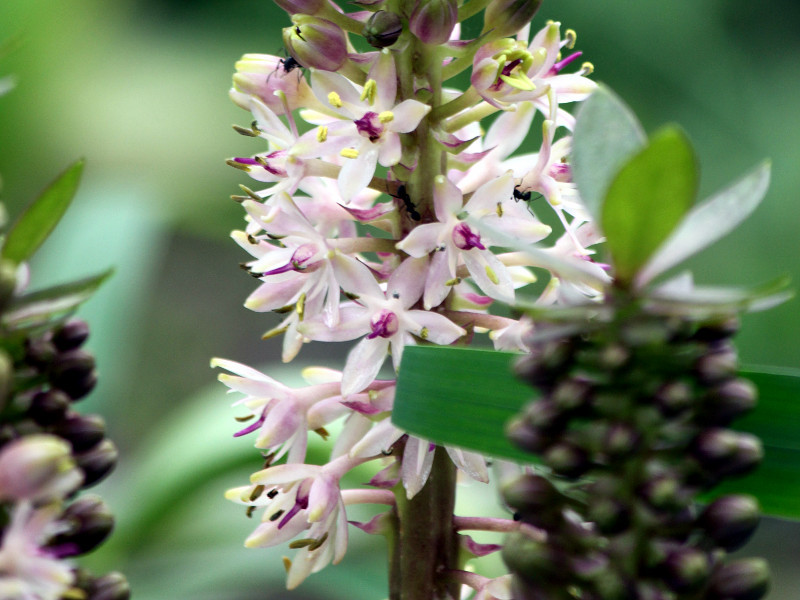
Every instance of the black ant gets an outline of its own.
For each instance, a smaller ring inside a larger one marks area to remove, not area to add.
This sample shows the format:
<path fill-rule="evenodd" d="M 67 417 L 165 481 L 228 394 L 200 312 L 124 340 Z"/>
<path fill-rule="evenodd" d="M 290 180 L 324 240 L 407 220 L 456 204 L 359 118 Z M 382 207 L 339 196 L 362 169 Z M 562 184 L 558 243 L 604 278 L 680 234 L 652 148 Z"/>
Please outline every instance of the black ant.
<path fill-rule="evenodd" d="M 281 67 L 285 75 L 297 69 L 304 69 L 303 65 L 293 57 L 291 56 L 284 58 L 280 58 L 278 61 L 278 65 L 273 72 L 271 72 L 267 78 L 267 82 Z"/>
<path fill-rule="evenodd" d="M 397 189 L 396 194 L 392 194 L 392 196 L 403 201 L 406 210 L 411 219 L 415 221 L 421 221 L 421 216 L 406 190 L 405 185 L 400 185 Z"/>
<path fill-rule="evenodd" d="M 513 197 L 515 201 L 521 201 L 530 202 L 531 200 L 535 201 L 544 196 L 538 192 L 536 197 L 532 199 L 532 191 L 530 190 L 524 192 L 520 191 L 518 187 L 513 188 Z"/>

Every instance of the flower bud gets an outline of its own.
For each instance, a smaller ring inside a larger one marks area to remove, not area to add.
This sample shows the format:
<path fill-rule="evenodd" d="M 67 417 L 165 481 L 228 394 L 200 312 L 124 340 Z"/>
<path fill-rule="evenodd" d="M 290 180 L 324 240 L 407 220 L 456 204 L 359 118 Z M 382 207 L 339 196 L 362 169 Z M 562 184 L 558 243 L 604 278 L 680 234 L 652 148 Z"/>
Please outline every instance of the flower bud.
<path fill-rule="evenodd" d="M 118 452 L 116 447 L 110 440 L 105 439 L 94 448 L 88 451 L 75 456 L 77 464 L 84 473 L 84 482 L 83 487 L 87 488 L 97 483 L 110 473 L 116 465 L 118 458 Z"/>
<path fill-rule="evenodd" d="M 711 566 L 708 555 L 701 550 L 690 547 L 681 547 L 670 552 L 662 566 L 664 581 L 669 588 L 676 592 L 683 594 L 694 592 L 702 588 L 710 576 Z"/>
<path fill-rule="evenodd" d="M 320 11 L 325 4 L 325 0 L 274 0 L 277 5 L 291 15 L 299 13 L 309 15 L 313 15 Z"/>
<path fill-rule="evenodd" d="M 523 513 L 536 513 L 560 508 L 564 500 L 562 495 L 549 480 L 541 476 L 530 474 L 524 474 L 503 487 L 502 494 L 506 502 L 515 509 Z"/>
<path fill-rule="evenodd" d="M 35 394 L 31 400 L 31 404 L 28 410 L 28 415 L 38 424 L 44 426 L 53 425 L 63 420 L 71 403 L 70 397 L 60 390 L 55 389 L 51 389 L 46 391 L 41 391 Z"/>
<path fill-rule="evenodd" d="M 710 343 L 721 341 L 729 338 L 736 334 L 740 326 L 740 319 L 736 316 L 729 316 L 716 321 L 704 324 L 699 327 L 692 337 L 695 340 Z"/>
<path fill-rule="evenodd" d="M 695 365 L 695 369 L 700 380 L 706 384 L 711 384 L 720 383 L 735 376 L 739 366 L 737 353 L 735 349 L 729 345 L 725 345 L 718 349 L 707 353 L 700 357 Z"/>
<path fill-rule="evenodd" d="M 543 459 L 545 464 L 557 475 L 569 478 L 577 478 L 584 474 L 591 466 L 591 462 L 588 454 L 585 450 L 570 442 L 566 441 L 559 441 L 548 448 L 544 454 Z"/>
<path fill-rule="evenodd" d="M 766 594 L 769 586 L 769 570 L 766 560 L 758 558 L 736 560 L 720 567 L 713 573 L 707 597 L 711 600 L 758 600 Z"/>
<path fill-rule="evenodd" d="M 754 497 L 745 495 L 730 495 L 719 498 L 706 507 L 699 519 L 698 523 L 709 537 L 719 546 L 728 552 L 736 550 L 745 544 L 758 525 L 760 514 L 758 502 Z"/>
<path fill-rule="evenodd" d="M 237 71 L 233 76 L 233 86 L 229 92 L 229 96 L 235 104 L 246 110 L 250 110 L 251 96 L 259 99 L 276 114 L 283 114 L 286 110 L 281 99 L 274 93 L 280 91 L 285 95 L 289 110 L 311 105 L 314 99 L 313 93 L 305 78 L 295 69 L 300 68 L 300 64 L 292 59 L 286 59 L 264 54 L 245 54 L 235 65 Z"/>
<path fill-rule="evenodd" d="M 103 576 L 96 578 L 90 586 L 89 591 L 88 600 L 129 600 L 131 594 L 130 587 L 124 575 L 118 572 L 111 572 Z"/>
<path fill-rule="evenodd" d="M 366 23 L 363 30 L 363 34 L 369 44 L 374 48 L 381 49 L 393 45 L 401 35 L 403 29 L 400 17 L 396 14 L 388 11 L 381 10 L 372 14 Z"/>
<path fill-rule="evenodd" d="M 547 447 L 552 442 L 551 437 L 539 429 L 533 427 L 523 419 L 518 417 L 511 420 L 506 426 L 505 433 L 507 438 L 515 445 L 526 451 L 534 453 L 539 452 Z"/>
<path fill-rule="evenodd" d="M 443 44 L 448 41 L 457 22 L 458 6 L 456 0 L 418 0 L 409 20 L 409 28 L 416 37 L 427 44 Z"/>
<path fill-rule="evenodd" d="M 61 352 L 64 352 L 78 348 L 88 339 L 89 333 L 89 329 L 88 325 L 85 321 L 78 319 L 72 319 L 66 323 L 53 334 L 52 340 L 57 349 Z"/>
<path fill-rule="evenodd" d="M 11 261 L 0 258 L 0 309 L 4 308 L 8 302 L 12 297 L 17 286 L 17 276 L 18 266 Z"/>
<path fill-rule="evenodd" d="M 502 558 L 509 570 L 527 580 L 535 581 L 537 580 L 550 581 L 562 571 L 558 554 L 553 545 L 542 539 L 536 539 L 520 531 L 515 531 L 506 536 L 502 551 Z"/>
<path fill-rule="evenodd" d="M 605 535 L 614 535 L 626 530 L 630 522 L 630 516 L 626 508 L 623 503 L 613 498 L 604 498 L 591 498 L 587 512 L 588 519 L 596 524 L 598 531 Z"/>
<path fill-rule="evenodd" d="M 35 502 L 44 502 L 65 497 L 78 488 L 83 478 L 72 457 L 69 444 L 54 436 L 43 434 L 34 434 L 9 442 L 0 452 L 0 500 L 29 500 Z"/>
<path fill-rule="evenodd" d="M 27 339 L 25 346 L 25 355 L 24 359 L 25 363 L 41 371 L 46 371 L 57 355 L 57 349 L 49 339 L 40 338 L 38 339 Z"/>
<path fill-rule="evenodd" d="M 50 379 L 53 386 L 64 391 L 74 400 L 78 400 L 86 396 L 95 386 L 97 382 L 97 376 L 94 357 L 86 351 L 77 349 L 60 354 L 53 362 Z"/>
<path fill-rule="evenodd" d="M 347 61 L 347 46 L 345 34 L 339 26 L 325 19 L 306 15 L 295 15 L 292 19 L 294 26 L 283 29 L 283 42 L 291 56 L 301 64 L 305 66 L 327 71 L 336 71 Z"/>
<path fill-rule="evenodd" d="M 96 414 L 84 415 L 77 413 L 72 413 L 67 415 L 64 419 L 53 428 L 53 433 L 66 440 L 72 445 L 73 451 L 80 452 L 88 450 L 92 448 L 102 441 L 105 435 L 105 421 L 101 416 Z"/>
<path fill-rule="evenodd" d="M 74 556 L 88 553 L 97 547 L 108 537 L 114 526 L 114 518 L 109 508 L 98 495 L 87 495 L 81 497 L 66 508 L 60 520 L 65 523 L 66 530 L 54 537 L 48 545 L 52 549 L 60 556 Z"/>
<path fill-rule="evenodd" d="M 5 407 L 6 401 L 9 397 L 9 393 L 12 387 L 14 373 L 13 360 L 9 354 L 4 351 L 0 350 L 0 410 Z"/>
<path fill-rule="evenodd" d="M 674 381 L 664 384 L 656 393 L 654 399 L 662 413 L 666 416 L 676 416 L 686 409 L 691 405 L 693 398 L 692 388 L 686 381 Z"/>
<path fill-rule="evenodd" d="M 530 22 L 542 3 L 542 0 L 494 0 L 486 7 L 484 15 L 484 31 L 492 30 L 495 37 L 508 37 L 516 33 Z"/>
<path fill-rule="evenodd" d="M 763 447 L 760 440 L 752 435 L 714 427 L 703 432 L 696 437 L 692 444 L 692 452 L 704 468 L 721 477 L 744 474 L 759 464 L 763 457 Z"/>
<path fill-rule="evenodd" d="M 735 419 L 748 413 L 754 408 L 757 402 L 757 390 L 754 384 L 746 379 L 739 378 L 727 380 L 711 390 L 706 398 L 699 418 L 705 423 L 720 425 L 726 425 Z"/>

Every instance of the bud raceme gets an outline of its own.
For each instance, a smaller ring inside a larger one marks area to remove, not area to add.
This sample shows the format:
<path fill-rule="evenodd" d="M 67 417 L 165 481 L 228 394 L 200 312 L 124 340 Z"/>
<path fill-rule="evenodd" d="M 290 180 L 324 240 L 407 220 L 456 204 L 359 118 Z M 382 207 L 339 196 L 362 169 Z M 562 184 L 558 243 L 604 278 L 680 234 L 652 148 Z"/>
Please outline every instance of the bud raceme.
<path fill-rule="evenodd" d="M 293 26 L 284 29 L 283 34 L 284 45 L 293 58 L 301 65 L 325 71 L 335 71 L 342 67 L 347 59 L 347 44 L 343 30 L 333 22 L 317 17 L 306 15 L 295 15 L 292 20 Z"/>

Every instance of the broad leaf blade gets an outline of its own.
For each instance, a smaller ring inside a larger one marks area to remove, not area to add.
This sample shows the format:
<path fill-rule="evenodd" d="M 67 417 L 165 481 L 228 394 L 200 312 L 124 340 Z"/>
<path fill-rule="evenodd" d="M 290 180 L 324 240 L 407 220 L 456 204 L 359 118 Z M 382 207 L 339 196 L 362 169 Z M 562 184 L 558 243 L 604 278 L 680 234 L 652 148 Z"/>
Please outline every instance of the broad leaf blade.
<path fill-rule="evenodd" d="M 533 456 L 513 446 L 504 435 L 505 423 L 525 405 L 537 392 L 513 376 L 511 372 L 512 361 L 518 355 L 494 351 L 439 347 L 410 346 L 404 350 L 392 417 L 393 423 L 406 431 L 435 442 L 479 451 L 488 455 L 523 462 L 532 462 Z"/>
<path fill-rule="evenodd" d="M 3 326 L 10 330 L 17 330 L 27 327 L 34 326 L 55 316 L 73 310 L 79 305 L 89 299 L 104 281 L 113 273 L 113 268 L 102 273 L 76 281 L 51 287 L 24 295 L 18 298 L 9 306 L 2 319 Z"/>
<path fill-rule="evenodd" d="M 656 277 L 687 258 L 714 243 L 732 231 L 751 214 L 760 203 L 767 191 L 770 177 L 770 164 L 765 162 L 755 170 L 725 189 L 693 208 L 637 275 L 637 286 L 643 286 Z"/>
<path fill-rule="evenodd" d="M 43 192 L 20 216 L 8 233 L 1 252 L 3 258 L 17 264 L 28 260 L 45 240 L 59 221 L 67 209 L 77 190 L 83 168 L 83 161 L 79 160 L 69 167 L 54 181 Z"/>
<path fill-rule="evenodd" d="M 604 86 L 600 86 L 582 105 L 578 113 L 572 144 L 571 160 L 574 180 L 577 185 L 581 199 L 595 221 L 599 221 L 602 203 L 610 184 L 627 160 L 646 144 L 646 137 L 641 126 L 632 111 L 614 93 Z"/>
<path fill-rule="evenodd" d="M 405 350 L 399 375 L 392 420 L 400 428 L 429 440 L 523 463 L 536 462 L 536 456 L 517 449 L 505 439 L 504 426 L 528 402 L 537 396 L 537 392 L 517 379 L 512 372 L 512 365 L 518 354 L 464 348 L 411 346 Z M 742 375 L 754 381 L 760 392 L 759 406 L 750 416 L 735 423 L 734 428 L 754 433 L 761 438 L 766 449 L 765 461 L 752 475 L 727 482 L 708 495 L 713 498 L 724 492 L 750 493 L 758 498 L 765 513 L 800 520 L 800 371 L 778 371 L 752 368 L 741 371 Z"/>
<path fill-rule="evenodd" d="M 654 135 L 648 146 L 628 161 L 611 183 L 602 206 L 601 217 L 601 228 L 606 236 L 617 279 L 623 282 L 630 282 L 640 268 L 672 232 L 693 204 L 698 184 L 698 170 L 695 156 L 690 143 L 683 132 L 675 127 L 667 127 Z"/>

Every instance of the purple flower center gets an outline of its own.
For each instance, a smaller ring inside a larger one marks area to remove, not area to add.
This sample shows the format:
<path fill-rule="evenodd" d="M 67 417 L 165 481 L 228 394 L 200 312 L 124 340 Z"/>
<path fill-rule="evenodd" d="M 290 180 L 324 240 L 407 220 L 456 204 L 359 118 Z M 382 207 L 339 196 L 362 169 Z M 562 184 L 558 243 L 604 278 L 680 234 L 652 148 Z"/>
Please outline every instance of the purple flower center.
<path fill-rule="evenodd" d="M 557 181 L 564 183 L 572 182 L 571 168 L 569 164 L 565 163 L 556 163 L 550 166 L 549 172 L 552 177 Z"/>
<path fill-rule="evenodd" d="M 452 234 L 453 241 L 457 248 L 464 250 L 469 250 L 473 248 L 477 248 L 481 250 L 486 250 L 485 246 L 481 243 L 480 234 L 472 231 L 468 225 L 464 223 L 461 223 L 454 227 Z"/>
<path fill-rule="evenodd" d="M 378 113 L 369 111 L 361 118 L 355 121 L 354 122 L 360 135 L 366 137 L 373 143 L 379 140 L 384 130 L 383 125 L 379 119 Z"/>
<path fill-rule="evenodd" d="M 550 69 L 547 74 L 548 76 L 552 76 L 557 74 L 566 66 L 581 56 L 582 52 L 578 51 L 564 58 L 560 61 L 556 62 Z"/>
<path fill-rule="evenodd" d="M 263 273 L 262 276 L 266 276 L 293 271 L 304 271 L 318 263 L 307 264 L 317 253 L 317 248 L 315 244 L 308 244 L 304 244 L 298 247 L 293 254 L 289 262 L 285 265 Z"/>
<path fill-rule="evenodd" d="M 399 328 L 399 320 L 394 312 L 387 310 L 382 310 L 378 315 L 371 320 L 372 332 L 367 335 L 367 339 L 373 339 L 377 337 L 388 338 L 395 334 Z"/>
<path fill-rule="evenodd" d="M 243 429 L 233 434 L 233 437 L 239 437 L 250 433 L 254 431 L 260 427 L 265 421 L 267 413 L 267 407 L 265 407 L 260 417 L 255 421 Z"/>

